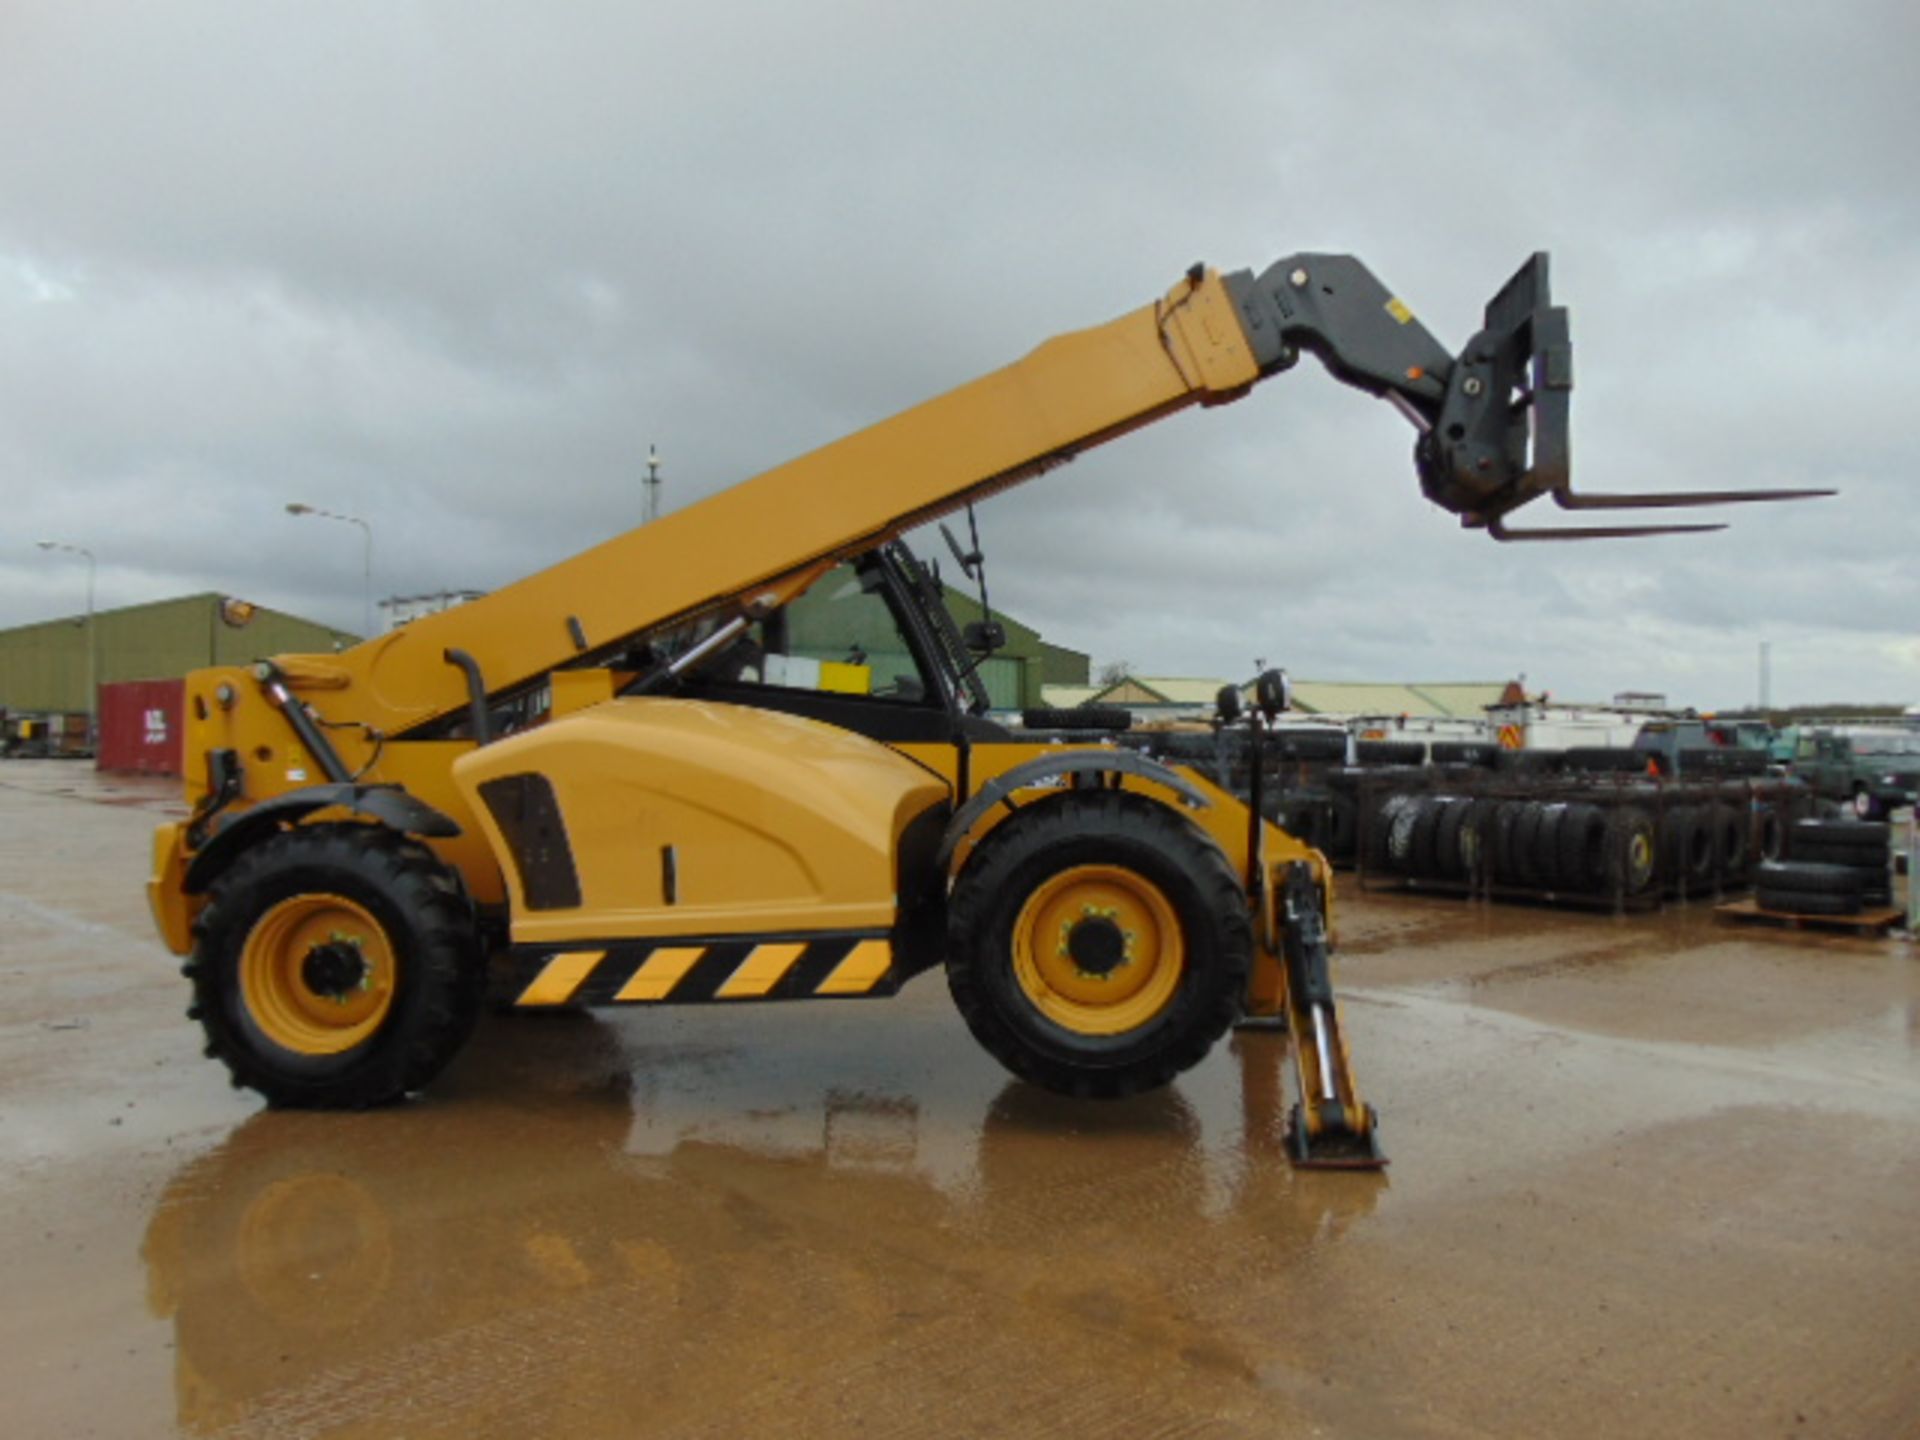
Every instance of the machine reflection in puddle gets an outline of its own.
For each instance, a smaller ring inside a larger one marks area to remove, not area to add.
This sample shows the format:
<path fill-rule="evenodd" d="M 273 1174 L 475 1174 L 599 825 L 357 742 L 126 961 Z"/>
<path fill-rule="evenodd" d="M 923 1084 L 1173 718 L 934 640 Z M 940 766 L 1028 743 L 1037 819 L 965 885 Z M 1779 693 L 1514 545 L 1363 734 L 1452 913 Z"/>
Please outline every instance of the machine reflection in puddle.
<path fill-rule="evenodd" d="M 696 1049 L 616 1083 L 621 1045 L 591 1021 L 533 1035 L 520 1059 L 558 1045 L 571 1057 L 566 1079 L 540 1089 L 517 1063 L 438 1101 L 365 1115 L 261 1113 L 173 1179 L 144 1240 L 151 1307 L 174 1323 L 179 1424 L 193 1433 L 576 1434 L 583 1393 L 606 1415 L 704 1416 L 741 1387 L 798 1405 L 828 1404 L 821 1378 L 908 1345 L 1067 1347 L 1058 1364 L 1093 1364 L 1071 1341 L 1076 1331 L 1132 1333 L 1154 1358 L 1126 1386 L 1179 1379 L 1154 1372 L 1195 1354 L 1243 1375 L 1257 1374 L 1258 1337 L 1236 1325 L 1248 1295 L 1271 1289 L 1374 1209 L 1387 1184 L 1381 1175 L 1296 1175 L 1282 1152 L 1278 1036 L 1247 1033 L 1182 1087 L 1115 1104 L 1074 1103 L 1014 1082 L 969 1111 L 874 1087 L 805 1089 L 721 1049 Z"/>

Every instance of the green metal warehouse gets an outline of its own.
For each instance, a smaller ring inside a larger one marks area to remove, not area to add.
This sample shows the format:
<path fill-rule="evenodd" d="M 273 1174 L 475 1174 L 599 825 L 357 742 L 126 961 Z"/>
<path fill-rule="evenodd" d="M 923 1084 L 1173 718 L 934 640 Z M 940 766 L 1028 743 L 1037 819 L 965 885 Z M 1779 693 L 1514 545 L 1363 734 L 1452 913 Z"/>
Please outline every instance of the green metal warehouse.
<path fill-rule="evenodd" d="M 326 653 L 358 642 L 357 636 L 276 611 L 208 593 L 94 613 L 91 623 L 81 614 L 0 631 L 0 711 L 87 713 L 90 643 L 94 684 L 181 677 L 201 666 L 245 663 L 277 653 Z"/>
<path fill-rule="evenodd" d="M 92 625 L 94 683 L 178 678 L 202 666 L 246 663 L 261 657 L 286 653 L 326 653 L 357 643 L 357 636 L 276 611 L 208 593 L 94 613 Z M 78 614 L 0 632 L 0 712 L 77 714 L 88 711 L 88 621 Z M 1042 684 L 1086 684 L 1089 662 L 1087 655 L 1047 643 L 1035 631 L 998 612 L 1008 645 L 982 664 L 979 672 L 996 710 L 1042 705 Z M 877 631 L 870 636 L 810 635 L 817 602 L 810 596 L 795 607 L 795 645 L 804 654 L 818 647 L 819 658 L 842 659 L 848 638 L 858 639 L 872 651 L 876 670 L 883 670 L 897 638 Z M 945 596 L 959 624 L 980 618 L 977 601 L 947 586 Z"/>

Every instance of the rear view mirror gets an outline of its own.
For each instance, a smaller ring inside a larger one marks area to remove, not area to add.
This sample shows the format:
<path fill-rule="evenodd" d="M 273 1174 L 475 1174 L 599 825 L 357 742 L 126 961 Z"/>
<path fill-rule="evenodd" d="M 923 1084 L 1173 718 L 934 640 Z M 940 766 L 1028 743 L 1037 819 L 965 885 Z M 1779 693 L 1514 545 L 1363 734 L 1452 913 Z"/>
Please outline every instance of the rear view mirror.
<path fill-rule="evenodd" d="M 1007 640 L 1004 628 L 998 621 L 974 621 L 965 625 L 963 629 L 963 641 L 968 651 L 975 655 L 985 657 L 1005 647 Z"/>

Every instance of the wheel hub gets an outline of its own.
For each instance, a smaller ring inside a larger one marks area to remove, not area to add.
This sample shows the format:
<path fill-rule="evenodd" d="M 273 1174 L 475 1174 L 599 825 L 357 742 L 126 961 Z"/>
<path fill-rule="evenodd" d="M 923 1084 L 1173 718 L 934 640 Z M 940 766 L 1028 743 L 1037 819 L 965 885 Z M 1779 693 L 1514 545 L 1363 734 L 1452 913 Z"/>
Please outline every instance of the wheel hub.
<path fill-rule="evenodd" d="M 312 947 L 302 961 L 301 976 L 304 985 L 316 995 L 343 1005 L 351 995 L 369 988 L 371 970 L 358 942 L 347 936 L 336 934 L 326 942 Z"/>
<path fill-rule="evenodd" d="M 1032 889 L 1015 918 L 1011 943 L 1014 979 L 1027 999 L 1052 1023 L 1083 1036 L 1112 1036 L 1135 1030 L 1161 1016 L 1177 995 L 1185 967 L 1185 948 L 1180 922 L 1160 886 L 1127 865 L 1098 863 L 1074 866 L 1051 874 Z"/>
<path fill-rule="evenodd" d="M 1065 951 L 1081 974 L 1090 978 L 1105 978 L 1130 960 L 1128 938 L 1111 914 L 1093 913 L 1070 925 L 1064 944 Z"/>

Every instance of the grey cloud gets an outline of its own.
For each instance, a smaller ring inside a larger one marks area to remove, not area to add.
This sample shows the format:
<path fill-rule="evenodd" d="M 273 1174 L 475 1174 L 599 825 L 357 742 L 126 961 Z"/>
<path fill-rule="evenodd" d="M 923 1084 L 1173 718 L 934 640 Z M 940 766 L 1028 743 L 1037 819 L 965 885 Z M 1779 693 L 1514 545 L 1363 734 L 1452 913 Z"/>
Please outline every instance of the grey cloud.
<path fill-rule="evenodd" d="M 1579 347 L 1576 471 L 1600 488 L 1840 484 L 1839 501 L 1734 515 L 1728 535 L 1630 546 L 1495 548 L 1419 500 L 1399 419 L 1305 367 L 1224 411 L 1177 417 L 985 507 L 996 599 L 1065 643 L 1169 673 L 1236 674 L 1258 653 L 1324 676 L 1499 676 L 1522 671 L 1566 694 L 1666 686 L 1702 704 L 1746 697 L 1758 640 L 1775 641 L 1776 694 L 1913 698 L 1920 684 L 1907 351 L 1920 320 L 1910 159 L 1915 23 L 1904 5 L 1534 7 L 1462 14 L 1409 4 L 1211 7 L 1202 26 L 1138 5 L 706 7 L 182 3 L 165 7 L 13 6 L 0 24 L 0 456 L 9 525 L 0 538 L 0 625 L 75 609 L 73 578 L 29 544 L 43 530 L 96 548 L 104 604 L 218 587 L 346 625 L 359 614 L 356 537 L 283 515 L 286 499 L 330 503 L 373 521 L 382 591 L 506 583 L 633 523 L 646 444 L 660 443 L 678 506 L 1013 359 L 1045 337 L 1144 304 L 1194 259 L 1257 267 L 1294 248 L 1361 252 L 1451 345 L 1472 331 L 1481 301 L 1533 247 L 1551 247 Z"/>

